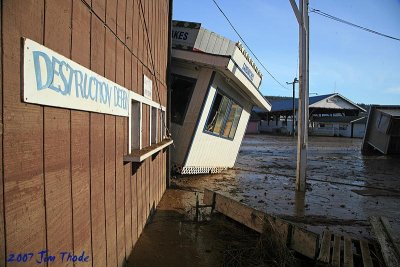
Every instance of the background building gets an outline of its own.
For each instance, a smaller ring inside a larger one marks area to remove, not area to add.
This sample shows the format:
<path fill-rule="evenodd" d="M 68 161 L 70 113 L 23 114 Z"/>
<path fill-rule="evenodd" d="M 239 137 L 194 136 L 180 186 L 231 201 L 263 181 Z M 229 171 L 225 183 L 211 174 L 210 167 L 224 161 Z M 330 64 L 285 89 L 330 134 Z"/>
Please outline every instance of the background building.
<path fill-rule="evenodd" d="M 337 93 L 332 94 L 309 97 L 309 126 L 310 134 L 332 136 L 362 137 L 365 130 L 365 121 L 361 120 L 365 115 L 366 110 L 352 101 Z M 276 133 L 292 135 L 294 129 L 296 132 L 297 123 L 298 99 L 287 98 L 283 99 L 276 97 L 266 97 L 270 102 L 272 107 L 270 112 L 262 111 L 254 107 L 254 111 L 259 115 L 261 119 L 259 128 L 261 132 Z M 293 127 L 293 121 L 295 121 L 295 125 Z"/>
<path fill-rule="evenodd" d="M 160 148 L 159 143 L 165 144 L 165 114 L 167 106 L 167 72 L 170 11 L 170 2 L 166 0 L 123 0 L 70 0 L 56 1 L 34 0 L 4 0 L 1 5 L 1 98 L 0 107 L 2 132 L 0 184 L 0 265 L 5 266 L 5 258 L 11 253 L 35 253 L 47 249 L 50 255 L 58 255 L 64 251 L 79 255 L 83 252 L 90 257 L 87 266 L 122 266 L 141 233 L 149 215 L 156 206 L 166 187 L 167 163 L 167 150 Z M 63 264 L 58 257 L 54 265 L 59 266 Z M 141 130 L 135 137 L 135 129 Z"/>

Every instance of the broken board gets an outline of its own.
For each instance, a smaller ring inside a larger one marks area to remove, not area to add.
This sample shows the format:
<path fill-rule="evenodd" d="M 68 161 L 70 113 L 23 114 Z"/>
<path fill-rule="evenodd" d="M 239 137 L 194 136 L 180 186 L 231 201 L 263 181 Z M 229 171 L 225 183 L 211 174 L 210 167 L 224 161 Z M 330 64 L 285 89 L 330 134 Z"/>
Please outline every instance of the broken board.
<path fill-rule="evenodd" d="M 280 235 L 285 240 L 288 247 L 299 253 L 312 259 L 315 259 L 318 249 L 318 245 L 319 235 L 299 227 L 288 222 L 268 214 L 262 212 L 248 206 L 232 199 L 207 189 L 205 189 L 203 201 L 205 205 L 211 205 L 213 210 L 215 210 L 236 221 L 262 234 L 264 228 L 264 224 L 268 222 L 274 231 Z"/>

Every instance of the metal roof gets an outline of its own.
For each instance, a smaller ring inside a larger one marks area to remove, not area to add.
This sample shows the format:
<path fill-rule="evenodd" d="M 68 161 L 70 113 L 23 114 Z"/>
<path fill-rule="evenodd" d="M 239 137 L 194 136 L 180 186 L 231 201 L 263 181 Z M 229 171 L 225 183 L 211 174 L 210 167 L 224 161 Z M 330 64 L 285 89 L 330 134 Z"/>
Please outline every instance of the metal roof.
<path fill-rule="evenodd" d="M 385 113 L 391 116 L 396 117 L 400 117 L 400 109 L 376 109 L 379 111 L 383 113 Z"/>
<path fill-rule="evenodd" d="M 291 111 L 293 108 L 293 101 L 292 97 L 287 99 L 279 100 L 270 100 L 271 106 L 272 104 L 271 112 L 287 111 Z M 309 106 L 312 107 L 312 105 L 317 103 L 325 99 L 335 96 L 337 96 L 341 98 L 345 101 L 354 106 L 354 109 L 358 109 L 365 112 L 365 109 L 362 108 L 353 102 L 341 95 L 337 93 L 333 93 L 331 94 L 321 95 L 309 97 Z M 295 103 L 294 103 L 296 111 L 298 108 L 298 98 L 295 98 Z M 255 108 L 254 110 L 257 112 L 263 112 L 262 110 Z"/>
<path fill-rule="evenodd" d="M 274 100 L 270 101 L 270 102 L 272 106 L 271 112 L 288 110 L 292 110 L 293 108 L 293 99 L 286 99 L 282 100 Z M 311 105 L 324 99 L 334 95 L 335 94 L 328 94 L 326 95 L 321 95 L 310 97 L 309 98 L 309 105 Z M 295 109 L 298 109 L 298 98 L 295 98 Z"/>

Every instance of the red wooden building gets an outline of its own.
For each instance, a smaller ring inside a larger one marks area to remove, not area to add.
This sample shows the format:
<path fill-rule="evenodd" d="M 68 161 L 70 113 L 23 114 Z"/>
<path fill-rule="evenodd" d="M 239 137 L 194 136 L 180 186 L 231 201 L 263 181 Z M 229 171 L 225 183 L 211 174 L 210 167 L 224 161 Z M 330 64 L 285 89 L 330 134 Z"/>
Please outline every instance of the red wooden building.
<path fill-rule="evenodd" d="M 72 262 L 61 261 L 61 253 L 66 252 L 81 255 L 83 251 L 88 257 L 87 266 L 119 266 L 123 265 L 142 231 L 147 219 L 159 201 L 166 187 L 168 146 L 172 142 L 166 138 L 167 114 L 167 78 L 171 2 L 166 0 L 2 0 L 1 13 L 0 115 L 1 120 L 0 173 L 0 266 L 20 265 L 25 261 L 24 266 L 36 265 L 39 251 L 47 250 L 49 255 L 55 255 L 54 266 L 68 265 Z M 15 256 L 14 262 L 5 262 L 13 252 Z M 32 260 L 24 256 L 30 253 L 34 254 Z M 101 95 L 96 99 L 94 91 Z M 79 95 L 79 90 L 88 94 Z"/>

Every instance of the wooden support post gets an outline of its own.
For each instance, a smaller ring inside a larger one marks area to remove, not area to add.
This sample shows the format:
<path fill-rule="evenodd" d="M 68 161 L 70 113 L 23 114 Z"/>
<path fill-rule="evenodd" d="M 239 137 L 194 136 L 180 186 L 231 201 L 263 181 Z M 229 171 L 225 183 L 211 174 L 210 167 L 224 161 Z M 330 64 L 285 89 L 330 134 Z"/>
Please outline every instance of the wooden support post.
<path fill-rule="evenodd" d="M 308 31 L 309 33 L 308 24 L 308 0 L 300 0 L 299 11 L 297 13 L 291 0 L 292 5 L 297 18 L 299 13 L 301 14 L 299 22 L 299 54 L 300 60 L 299 71 L 300 75 L 299 84 L 298 130 L 297 158 L 296 181 L 296 190 L 301 191 L 305 191 L 306 179 L 307 152 L 308 140 L 308 90 Z"/>

